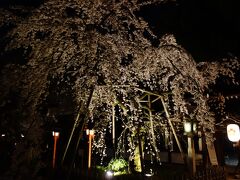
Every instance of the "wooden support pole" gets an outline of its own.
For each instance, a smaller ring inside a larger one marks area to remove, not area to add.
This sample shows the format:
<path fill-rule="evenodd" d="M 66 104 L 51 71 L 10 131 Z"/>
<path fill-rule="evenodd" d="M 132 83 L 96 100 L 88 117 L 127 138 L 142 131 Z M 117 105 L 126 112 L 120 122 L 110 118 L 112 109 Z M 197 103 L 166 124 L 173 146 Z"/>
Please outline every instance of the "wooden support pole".
<path fill-rule="evenodd" d="M 82 101 L 76 118 L 71 132 L 67 145 L 65 150 L 64 153 L 61 163 L 63 165 L 67 152 L 73 136 L 74 132 L 76 128 L 79 124 L 79 118 L 81 113 L 83 109 L 83 104 Z"/>
<path fill-rule="evenodd" d="M 71 173 L 73 166 L 74 162 L 78 149 L 80 141 L 82 138 L 85 125 L 87 122 L 88 118 L 88 114 L 86 113 L 84 114 L 83 115 L 83 123 L 81 128 L 79 137 L 78 138 L 75 150 L 72 156 L 72 160 L 70 165 L 67 179 L 69 179 L 71 175 Z M 84 108 L 86 112 L 88 110 L 89 106 L 91 103 L 94 92 L 95 87 L 93 86 L 92 86 L 89 97 L 88 98 L 86 105 L 86 108 Z"/>
<path fill-rule="evenodd" d="M 94 130 L 91 130 L 87 129 L 87 132 L 86 132 L 89 138 L 89 142 L 87 143 L 89 143 L 88 150 L 88 176 L 91 177 L 91 166 L 92 152 L 92 140 L 94 136 Z"/>
<path fill-rule="evenodd" d="M 115 144 L 115 106 L 116 105 L 112 104 L 112 141 L 113 145 L 114 157 L 115 159 L 115 153 L 116 149 Z"/>
<path fill-rule="evenodd" d="M 56 152 L 56 149 L 57 139 L 54 135 L 54 144 L 53 157 L 53 168 L 55 168 Z"/>
<path fill-rule="evenodd" d="M 141 171 L 142 175 L 144 175 L 145 169 L 144 161 L 142 145 L 142 137 L 140 135 L 140 126 L 138 125 L 139 126 L 138 129 L 138 136 L 137 134 L 138 138 L 139 146 L 140 162 L 141 166 Z"/>
<path fill-rule="evenodd" d="M 90 132 L 89 137 L 89 142 L 88 155 L 88 168 L 90 171 L 91 167 L 91 161 L 92 147 L 92 138 L 93 136 Z"/>
<path fill-rule="evenodd" d="M 182 148 L 177 136 L 176 132 L 170 119 L 170 116 L 168 112 L 167 108 L 163 99 L 163 97 L 161 97 L 162 104 L 164 108 L 164 112 L 165 111 L 168 122 L 172 131 L 178 146 L 179 150 L 181 154 L 182 158 L 186 164 L 186 159 L 183 152 Z"/>
<path fill-rule="evenodd" d="M 160 162 L 160 158 L 157 147 L 156 142 L 156 140 L 154 132 L 153 122 L 152 118 L 151 103 L 151 97 L 152 96 L 148 95 L 148 105 L 149 117 L 151 132 L 153 144 L 154 148 L 156 152 L 156 158 L 158 162 Z"/>
<path fill-rule="evenodd" d="M 190 172 L 191 176 L 195 176 L 194 175 L 196 171 L 196 163 L 195 152 L 194 141 L 192 136 L 188 136 L 188 165 Z"/>

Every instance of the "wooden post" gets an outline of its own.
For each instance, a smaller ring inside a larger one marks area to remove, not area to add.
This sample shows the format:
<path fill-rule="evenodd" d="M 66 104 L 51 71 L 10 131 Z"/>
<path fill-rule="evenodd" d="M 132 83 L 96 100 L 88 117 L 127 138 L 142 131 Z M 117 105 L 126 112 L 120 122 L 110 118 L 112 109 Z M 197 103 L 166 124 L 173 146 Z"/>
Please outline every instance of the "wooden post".
<path fill-rule="evenodd" d="M 75 159 L 78 149 L 80 141 L 82 138 L 84 130 L 86 124 L 88 119 L 88 115 L 87 111 L 89 107 L 91 103 L 94 92 L 95 86 L 92 86 L 91 89 L 90 94 L 87 101 L 85 109 L 84 107 L 82 112 L 81 114 L 84 116 L 82 117 L 83 123 L 81 128 L 80 135 L 78 137 L 77 143 L 75 147 L 75 150 L 72 156 L 72 160 L 70 165 L 67 177 L 69 179 L 71 175 L 72 170 Z M 83 113 L 85 111 L 87 112 Z"/>
<path fill-rule="evenodd" d="M 116 105 L 112 104 L 112 141 L 113 145 L 114 157 L 115 159 L 115 153 L 116 149 L 115 144 L 115 106 Z"/>
<path fill-rule="evenodd" d="M 161 97 L 161 101 L 164 108 L 164 112 L 165 111 L 168 122 L 172 131 L 178 146 L 179 150 L 181 154 L 182 158 L 186 164 L 185 160 L 186 162 L 186 159 L 183 152 L 181 145 L 179 141 L 176 133 L 172 123 L 170 119 L 170 116 L 167 109 L 164 101 L 162 95 Z"/>
<path fill-rule="evenodd" d="M 188 136 L 188 166 L 190 170 L 190 172 L 192 176 L 195 174 L 196 170 L 196 166 L 195 153 L 194 141 L 192 136 Z"/>
<path fill-rule="evenodd" d="M 160 162 L 160 158 L 156 143 L 156 139 L 155 137 L 153 124 L 152 115 L 151 106 L 151 102 L 150 95 L 148 95 L 148 104 L 149 118 L 151 131 L 153 143 L 154 149 L 155 147 L 156 154 L 156 158 L 158 162 Z"/>
<path fill-rule="evenodd" d="M 81 100 L 81 104 L 76 118 L 71 132 L 67 145 L 65 150 L 64 153 L 61 164 L 63 165 L 66 155 L 67 152 L 73 136 L 74 132 L 76 128 L 79 124 L 80 119 L 79 119 L 81 112 L 82 114 L 83 108 L 83 103 Z"/>
<path fill-rule="evenodd" d="M 88 177 L 91 177 L 91 162 L 92 148 L 92 140 L 94 136 L 94 130 L 90 130 L 88 128 L 86 132 L 87 134 L 88 136 L 89 134 L 89 140 L 88 144 L 89 142 L 88 153 Z"/>
<path fill-rule="evenodd" d="M 145 169 L 144 166 L 144 160 L 142 146 L 142 137 L 140 135 L 140 125 L 138 128 L 138 134 L 139 148 L 140 159 L 141 167 L 141 172 L 143 176 L 144 174 Z"/>
<path fill-rule="evenodd" d="M 91 150 L 92 152 L 91 148 L 92 140 L 92 135 L 89 134 L 89 145 L 88 158 L 88 169 L 92 168 L 91 167 Z"/>
<path fill-rule="evenodd" d="M 56 152 L 56 150 L 57 138 L 58 137 L 54 136 L 54 144 L 53 157 L 53 168 L 55 168 Z"/>

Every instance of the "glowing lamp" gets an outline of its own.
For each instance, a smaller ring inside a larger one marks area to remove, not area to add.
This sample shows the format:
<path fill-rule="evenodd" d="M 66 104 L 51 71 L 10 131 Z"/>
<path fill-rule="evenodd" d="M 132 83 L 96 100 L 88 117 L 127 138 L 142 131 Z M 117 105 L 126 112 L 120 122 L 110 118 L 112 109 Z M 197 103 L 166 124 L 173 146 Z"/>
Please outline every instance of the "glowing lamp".
<path fill-rule="evenodd" d="M 150 177 L 154 175 L 152 174 L 150 174 L 146 173 L 145 176 Z"/>
<path fill-rule="evenodd" d="M 53 131 L 52 134 L 53 136 L 58 137 L 60 133 L 58 132 Z"/>
<path fill-rule="evenodd" d="M 238 125 L 236 124 L 229 124 L 227 127 L 227 135 L 229 140 L 233 142 L 238 142 L 240 139 L 240 130 Z"/>
<path fill-rule="evenodd" d="M 195 133 L 196 133 L 197 129 L 197 125 L 196 121 L 193 121 L 188 119 L 183 122 L 184 130 L 185 134 L 190 135 L 191 135 Z"/>
<path fill-rule="evenodd" d="M 146 177 L 150 177 L 154 175 L 153 170 L 151 168 L 148 173 L 145 173 L 145 175 Z"/>
<path fill-rule="evenodd" d="M 114 176 L 114 172 L 110 170 L 108 170 L 107 172 L 106 170 L 106 175 L 107 177 L 111 177 Z"/>
<path fill-rule="evenodd" d="M 94 130 L 91 130 L 87 129 L 86 132 L 87 135 L 89 135 L 93 136 L 94 134 Z"/>

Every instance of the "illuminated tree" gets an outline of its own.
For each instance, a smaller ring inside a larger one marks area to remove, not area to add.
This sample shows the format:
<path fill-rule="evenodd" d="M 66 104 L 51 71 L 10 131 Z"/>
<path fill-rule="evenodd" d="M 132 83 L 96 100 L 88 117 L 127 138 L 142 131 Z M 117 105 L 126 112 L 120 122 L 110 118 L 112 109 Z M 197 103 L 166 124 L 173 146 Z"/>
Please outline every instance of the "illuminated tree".
<path fill-rule="evenodd" d="M 137 88 L 158 94 L 164 94 L 163 99 L 167 106 L 171 118 L 176 119 L 187 116 L 198 121 L 204 132 L 208 143 L 213 142 L 214 124 L 214 115 L 209 110 L 207 102 L 206 91 L 220 73 L 234 77 L 234 71 L 227 66 L 233 62 L 233 67 L 240 67 L 237 58 L 225 63 L 225 66 L 216 65 L 217 63 L 205 63 L 197 64 L 188 52 L 178 45 L 174 36 L 169 33 L 159 39 L 152 32 L 147 23 L 137 14 L 144 5 L 157 5 L 165 2 L 154 0 L 150 1 L 126 0 L 114 1 L 94 0 L 84 1 L 76 0 L 72 1 L 64 0 L 60 1 L 50 0 L 31 11 L 27 18 L 20 18 L 6 12 L 1 16 L 1 26 L 6 25 L 7 21 L 13 22 L 13 27 L 6 33 L 3 58 L 11 58 L 11 62 L 4 65 L 1 72 L 1 85 L 6 88 L 1 88 L 1 102 L 7 102 L 11 92 L 18 94 L 17 107 L 14 111 L 18 111 L 21 116 L 17 123 L 21 127 L 21 131 L 27 134 L 25 141 L 33 148 L 24 148 L 25 143 L 20 143 L 16 151 L 16 158 L 21 157 L 15 165 L 18 169 L 20 162 L 25 161 L 30 149 L 32 155 L 26 163 L 31 164 L 32 160 L 38 158 L 41 152 L 35 150 L 41 147 L 41 139 L 46 121 L 44 121 L 47 111 L 43 108 L 53 93 L 55 98 L 72 97 L 77 109 L 82 104 L 86 105 L 91 92 L 94 91 L 89 113 L 96 128 L 102 129 L 98 135 L 102 143 L 94 146 L 104 145 L 104 131 L 110 124 L 112 104 L 117 100 L 123 100 L 123 107 L 127 108 L 126 118 L 130 118 L 126 128 L 130 129 L 134 128 L 136 122 L 142 118 L 142 112 L 131 99 L 140 94 Z M 154 40 L 159 40 L 161 44 L 157 47 L 152 44 Z M 155 116 L 156 122 L 165 116 Z M 122 86 L 129 86 L 134 88 L 115 88 Z M 164 128 L 161 124 L 159 127 Z"/>

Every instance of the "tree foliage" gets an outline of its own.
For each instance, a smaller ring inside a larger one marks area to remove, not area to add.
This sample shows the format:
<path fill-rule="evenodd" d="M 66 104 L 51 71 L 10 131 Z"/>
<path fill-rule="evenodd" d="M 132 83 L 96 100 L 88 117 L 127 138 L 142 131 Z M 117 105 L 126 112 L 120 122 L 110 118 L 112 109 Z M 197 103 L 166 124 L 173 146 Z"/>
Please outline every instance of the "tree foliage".
<path fill-rule="evenodd" d="M 117 85 L 128 85 L 142 88 L 149 91 L 158 93 L 171 92 L 171 98 L 166 97 L 166 101 L 172 111 L 171 116 L 176 117 L 180 115 L 185 115 L 196 119 L 203 128 L 208 141 L 213 140 L 214 126 L 214 114 L 210 111 L 207 103 L 206 90 L 214 84 L 220 73 L 234 79 L 234 70 L 239 67 L 238 59 L 229 59 L 221 63 L 217 62 L 211 63 L 206 62 L 197 64 L 192 57 L 184 48 L 177 44 L 175 37 L 169 33 L 160 39 L 154 35 L 148 25 L 137 13 L 143 6 L 160 4 L 165 1 L 153 0 L 144 1 L 134 0 L 122 0 L 118 1 L 96 0 L 83 1 L 79 0 L 65 1 L 48 0 L 39 7 L 29 10 L 25 18 L 6 10 L 1 11 L 1 27 L 9 27 L 4 33 L 3 44 L 4 51 L 0 53 L 4 62 L 1 68 L 1 87 L 0 92 L 1 112 L 9 105 L 13 108 L 11 112 L 21 117 L 12 117 L 11 121 L 15 120 L 19 127 L 9 124 L 8 112 L 1 113 L 1 119 L 8 120 L 0 122 L 2 127 L 11 128 L 13 132 L 20 131 L 28 134 L 25 141 L 35 148 L 41 148 L 42 129 L 46 123 L 47 108 L 50 96 L 55 96 L 58 103 L 60 98 L 72 97 L 77 106 L 81 102 L 86 102 L 92 88 L 96 89 L 90 110 L 101 111 L 105 103 L 106 113 L 113 102 L 116 91 L 111 88 Z M 30 149 L 25 149 L 27 143 L 22 143 L 17 149 L 17 156 L 26 157 L 29 153 Z M 39 157 L 40 151 L 33 151 L 34 157 Z M 160 42 L 158 48 L 152 44 L 155 40 Z M 127 89 L 123 94 L 133 92 Z M 192 98 L 186 98 L 186 94 L 190 94 Z M 100 86 L 109 86 L 107 90 Z M 10 97 L 16 98 L 10 102 Z M 11 103 L 17 104 L 14 108 Z M 92 112 L 96 117 L 98 113 Z"/>

